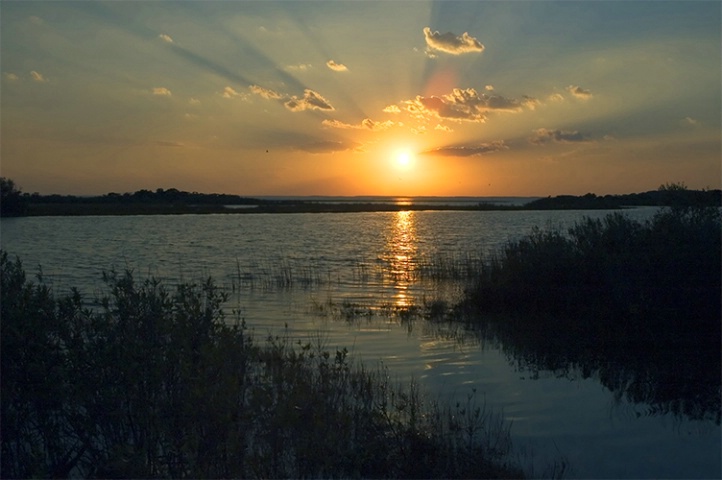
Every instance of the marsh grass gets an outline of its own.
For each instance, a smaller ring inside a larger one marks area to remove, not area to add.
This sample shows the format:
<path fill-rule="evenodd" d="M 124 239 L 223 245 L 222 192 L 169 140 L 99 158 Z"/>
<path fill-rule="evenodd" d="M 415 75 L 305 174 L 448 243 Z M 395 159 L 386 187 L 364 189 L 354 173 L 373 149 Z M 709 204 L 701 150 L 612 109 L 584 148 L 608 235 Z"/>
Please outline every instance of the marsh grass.
<path fill-rule="evenodd" d="M 396 478 L 466 477 L 481 478 L 522 477 L 523 473 L 510 460 L 509 424 L 477 403 L 473 394 L 465 402 L 450 406 L 427 400 L 416 383 L 404 386 L 393 384 L 384 369 L 370 369 L 350 361 L 346 349 L 328 350 L 323 341 L 296 342 L 287 335 L 270 336 L 261 342 L 249 335 L 242 320 L 224 317 L 225 293 L 210 280 L 168 288 L 154 278 L 138 282 L 130 272 L 105 274 L 106 288 L 95 308 L 88 308 L 77 291 L 57 299 L 48 285 L 28 281 L 21 263 L 0 252 L 1 295 L 2 477 L 56 477 L 151 478 L 313 477 Z"/>
<path fill-rule="evenodd" d="M 720 423 L 720 400 L 721 248 L 720 209 L 711 207 L 677 207 L 663 210 L 646 223 L 636 222 L 617 212 L 602 219 L 585 219 L 567 231 L 534 229 L 528 236 L 510 243 L 483 269 L 459 310 L 466 309 L 468 320 L 499 339 L 505 350 L 520 366 L 534 371 L 549 370 L 564 374 L 579 370 L 584 377 L 594 375 L 620 399 L 646 403 L 660 413 L 672 412 L 695 419 L 710 418 Z"/>

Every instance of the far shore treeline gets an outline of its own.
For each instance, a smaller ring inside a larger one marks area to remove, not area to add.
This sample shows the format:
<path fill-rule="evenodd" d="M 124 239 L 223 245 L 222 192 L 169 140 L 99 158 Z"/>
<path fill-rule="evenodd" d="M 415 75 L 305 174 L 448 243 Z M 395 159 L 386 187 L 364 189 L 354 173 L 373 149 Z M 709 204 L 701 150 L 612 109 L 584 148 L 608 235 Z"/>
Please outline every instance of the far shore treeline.
<path fill-rule="evenodd" d="M 98 196 L 85 196 L 31 193 L 23 193 L 13 180 L 4 177 L 0 179 L 0 216 L 122 215 L 230 213 L 273 213 L 338 212 L 417 210 L 548 210 L 571 209 L 617 209 L 640 206 L 722 206 L 722 189 L 691 190 L 681 183 L 664 184 L 656 190 L 638 193 L 599 196 L 590 192 L 582 196 L 567 195 L 551 196 L 534 200 L 521 205 L 506 205 L 482 201 L 476 204 L 454 204 L 426 199 L 409 204 L 396 204 L 392 201 L 370 201 L 368 196 L 361 199 L 350 197 L 342 202 L 326 202 L 315 199 L 278 199 L 256 198 L 228 194 L 189 192 L 174 189 L 139 190 L 133 193 L 117 193 L 113 192 Z"/>

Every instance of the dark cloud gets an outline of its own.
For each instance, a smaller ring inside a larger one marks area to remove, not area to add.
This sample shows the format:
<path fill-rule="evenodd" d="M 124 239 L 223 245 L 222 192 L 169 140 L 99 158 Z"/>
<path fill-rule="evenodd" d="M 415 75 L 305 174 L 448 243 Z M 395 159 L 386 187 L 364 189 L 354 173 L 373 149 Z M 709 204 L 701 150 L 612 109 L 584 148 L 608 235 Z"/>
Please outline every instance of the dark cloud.
<path fill-rule="evenodd" d="M 476 38 L 472 37 L 465 31 L 460 37 L 450 32 L 441 34 L 437 31 L 432 32 L 429 27 L 425 27 L 423 31 L 426 43 L 430 49 L 440 51 L 454 55 L 459 55 L 464 53 L 477 52 L 483 52 L 485 48 Z"/>
<path fill-rule="evenodd" d="M 544 128 L 540 128 L 535 131 L 533 136 L 529 138 L 530 143 L 538 145 L 544 145 L 550 143 L 582 143 L 589 142 L 592 140 L 586 135 L 577 131 L 572 131 L 552 130 Z"/>
<path fill-rule="evenodd" d="M 508 149 L 508 146 L 502 141 L 492 141 L 494 142 L 483 143 L 475 145 L 463 146 L 447 146 L 434 149 L 422 153 L 427 154 L 449 156 L 458 156 L 462 157 L 473 156 L 479 156 L 493 153 L 499 151 Z"/>

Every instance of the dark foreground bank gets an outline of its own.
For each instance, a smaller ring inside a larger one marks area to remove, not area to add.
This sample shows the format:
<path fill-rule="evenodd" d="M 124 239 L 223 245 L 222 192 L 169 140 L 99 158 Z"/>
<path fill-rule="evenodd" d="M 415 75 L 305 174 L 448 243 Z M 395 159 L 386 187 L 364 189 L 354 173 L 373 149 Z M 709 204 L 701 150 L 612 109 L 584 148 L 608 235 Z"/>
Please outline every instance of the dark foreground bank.
<path fill-rule="evenodd" d="M 423 400 L 416 385 L 394 386 L 384 370 L 369 370 L 348 360 L 346 349 L 328 352 L 321 343 L 294 344 L 286 337 L 270 337 L 262 343 L 249 336 L 242 322 L 227 322 L 221 309 L 225 297 L 210 280 L 203 284 L 185 284 L 171 290 L 153 279 L 137 283 L 130 274 L 106 276 L 106 295 L 90 310 L 78 293 L 58 299 L 44 282 L 29 283 L 21 264 L 0 251 L 1 296 L 2 478 L 56 477 L 143 478 L 328 477 L 411 478 L 522 478 L 523 472 L 508 460 L 511 447 L 508 424 L 470 399 L 451 408 Z"/>

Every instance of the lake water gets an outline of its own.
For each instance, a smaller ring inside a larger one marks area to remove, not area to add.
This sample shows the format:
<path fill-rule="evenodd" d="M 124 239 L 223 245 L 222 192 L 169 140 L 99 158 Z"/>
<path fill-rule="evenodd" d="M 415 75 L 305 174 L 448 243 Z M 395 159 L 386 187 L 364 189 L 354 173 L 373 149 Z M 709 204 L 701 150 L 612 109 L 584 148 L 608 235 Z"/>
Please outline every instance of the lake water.
<path fill-rule="evenodd" d="M 549 463 L 563 455 L 572 467 L 567 476 L 593 478 L 719 478 L 721 473 L 720 452 L 722 447 L 720 427 L 713 423 L 649 414 L 645 406 L 615 401 L 613 395 L 594 379 L 558 378 L 551 374 L 536 376 L 515 367 L 496 345 L 475 341 L 460 342 L 458 335 L 445 335 L 432 325 L 420 320 L 408 323 L 384 314 L 439 299 L 454 300 L 460 293 L 460 285 L 430 280 L 423 274 L 428 265 L 455 264 L 495 252 L 504 242 L 529 233 L 532 227 L 565 227 L 586 216 L 601 217 L 609 211 L 516 211 L 502 212 L 409 211 L 373 213 L 66 217 L 3 218 L 0 227 L 1 248 L 20 257 L 30 278 L 41 265 L 44 278 L 59 295 L 77 286 L 89 301 L 102 292 L 102 271 L 132 269 L 138 277 L 154 276 L 170 281 L 199 280 L 210 275 L 231 294 L 228 307 L 238 309 L 259 339 L 269 334 L 287 334 L 305 340 L 322 339 L 329 349 L 347 347 L 353 356 L 371 367 L 381 363 L 400 381 L 416 378 L 431 398 L 464 399 L 475 388 L 478 398 L 513 422 L 511 434 L 521 462 L 538 473 Z M 650 218 L 655 208 L 639 208 L 626 211 L 632 218 Z"/>

